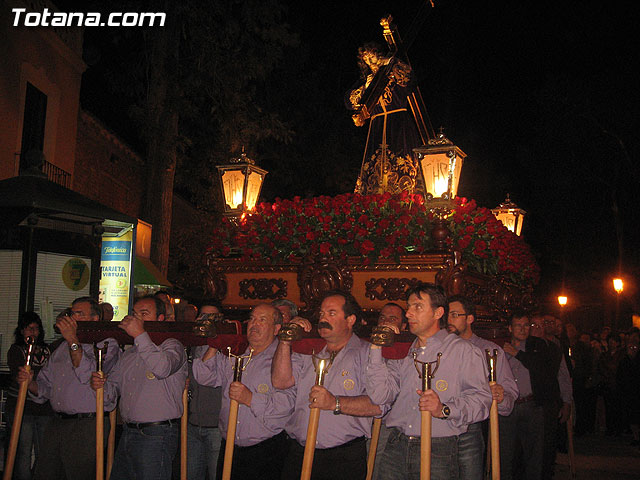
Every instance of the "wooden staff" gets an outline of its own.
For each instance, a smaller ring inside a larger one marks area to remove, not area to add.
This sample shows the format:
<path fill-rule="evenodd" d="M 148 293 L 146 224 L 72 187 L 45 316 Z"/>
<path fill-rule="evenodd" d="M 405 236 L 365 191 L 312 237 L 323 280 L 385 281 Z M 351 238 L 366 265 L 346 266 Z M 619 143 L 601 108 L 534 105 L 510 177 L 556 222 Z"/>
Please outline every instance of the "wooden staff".
<path fill-rule="evenodd" d="M 101 386 L 96 392 L 96 476 L 96 480 L 104 480 L 104 390 Z M 108 348 L 108 342 L 105 342 L 103 348 L 98 348 L 96 344 L 94 344 L 94 352 L 96 357 L 97 371 L 102 378 L 103 376 L 103 361 Z"/>
<path fill-rule="evenodd" d="M 432 416 L 430 411 L 421 411 L 421 455 L 420 480 L 430 480 L 432 440 Z M 440 351 L 437 355 L 437 359 L 432 362 L 425 362 L 417 360 L 417 353 L 413 352 L 414 365 L 422 381 L 422 393 L 431 389 L 431 381 L 439 367 L 440 361 L 442 354 Z"/>
<path fill-rule="evenodd" d="M 575 456 L 574 451 L 573 430 L 572 426 L 573 422 L 573 404 L 569 407 L 571 408 L 569 417 L 567 421 L 568 450 L 569 455 L 570 467 L 570 475 L 572 479 L 577 479 L 576 473 Z"/>
<path fill-rule="evenodd" d="M 183 414 L 181 420 L 181 452 L 180 475 L 181 480 L 187 480 L 187 435 L 188 413 L 188 388 L 186 385 L 182 395 L 183 409 Z"/>
<path fill-rule="evenodd" d="M 489 423 L 490 427 L 489 432 L 491 463 L 492 480 L 500 480 L 500 458 L 499 435 L 499 430 L 498 407 L 497 401 L 493 398 L 490 412 Z M 493 349 L 493 356 L 489 349 L 485 349 L 489 371 L 489 386 L 497 385 L 496 384 L 497 349 Z"/>
<path fill-rule="evenodd" d="M 222 480 L 230 480 L 232 465 L 238 412 L 239 405 L 237 401 L 238 400 L 230 399 L 230 407 L 228 421 L 223 470 L 222 475 Z M 246 356 L 236 356 L 231 353 L 231 347 L 227 348 L 229 357 L 235 358 L 235 364 L 233 368 L 234 374 L 234 382 L 241 382 L 242 373 L 251 359 L 253 349 L 251 349 L 246 366 L 244 363 Z"/>
<path fill-rule="evenodd" d="M 432 445 L 431 441 L 432 433 L 432 416 L 430 411 L 421 411 L 421 455 L 420 480 L 430 480 L 431 458 L 431 453 Z M 427 363 L 421 363 L 422 370 L 421 374 L 422 384 L 422 392 L 431 389 L 431 364 Z"/>
<path fill-rule="evenodd" d="M 368 454 L 367 465 L 367 473 L 366 480 L 371 480 L 372 478 L 379 439 L 381 427 L 381 418 L 374 418 L 373 422 L 372 431 L 372 436 L 369 450 Z"/>
<path fill-rule="evenodd" d="M 117 423 L 116 420 L 116 407 L 109 413 L 110 429 L 107 446 L 107 461 L 106 480 L 109 480 L 111 473 L 113 464 L 115 449 L 115 436 Z"/>
<path fill-rule="evenodd" d="M 22 422 L 29 380 L 26 380 L 20 383 L 14 416 L 6 462 L 3 476 L 3 480 L 11 480 L 13 471 Z M 25 370 L 29 373 L 31 370 L 31 362 L 35 340 L 33 337 L 27 337 L 26 341 L 27 345 L 27 356 L 25 366 Z"/>
<path fill-rule="evenodd" d="M 310 414 L 303 460 L 300 480 L 310 480 L 312 468 L 320 414 L 320 408 L 310 408 Z M 333 361 L 333 357 L 329 359 L 322 359 L 312 356 L 316 372 L 316 385 L 323 386 L 326 373 Z"/>

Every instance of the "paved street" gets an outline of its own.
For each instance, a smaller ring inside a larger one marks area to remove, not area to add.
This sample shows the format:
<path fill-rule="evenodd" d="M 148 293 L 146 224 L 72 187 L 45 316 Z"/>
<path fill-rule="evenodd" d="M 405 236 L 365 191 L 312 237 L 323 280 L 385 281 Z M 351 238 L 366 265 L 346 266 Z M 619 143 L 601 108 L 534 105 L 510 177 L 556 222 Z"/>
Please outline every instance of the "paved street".
<path fill-rule="evenodd" d="M 638 446 L 630 446 L 631 436 L 620 437 L 609 437 L 602 435 L 593 434 L 575 439 L 576 478 L 580 480 L 590 480 L 594 479 L 601 480 L 640 480 L 640 450 Z M 555 480 L 570 479 L 569 458 L 568 454 L 558 454 Z"/>

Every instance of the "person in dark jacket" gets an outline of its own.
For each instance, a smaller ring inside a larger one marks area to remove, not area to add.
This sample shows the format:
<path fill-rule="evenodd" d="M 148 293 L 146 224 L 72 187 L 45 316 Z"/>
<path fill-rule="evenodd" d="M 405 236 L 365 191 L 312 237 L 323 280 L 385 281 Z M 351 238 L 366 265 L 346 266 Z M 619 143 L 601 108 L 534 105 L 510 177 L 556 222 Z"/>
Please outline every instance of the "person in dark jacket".
<path fill-rule="evenodd" d="M 51 351 L 44 341 L 44 329 L 40 318 L 35 312 L 26 312 L 21 315 L 14 333 L 15 341 L 10 348 L 7 355 L 7 359 L 11 374 L 11 380 L 7 395 L 5 410 L 7 415 L 7 431 L 11 431 L 19 388 L 17 377 L 19 367 L 26 365 L 28 347 L 26 338 L 31 337 L 35 340 L 30 364 L 35 378 L 50 356 Z M 35 462 L 37 462 L 42 444 L 44 431 L 51 418 L 53 412 L 48 402 L 42 404 L 33 402 L 27 395 L 22 422 L 14 467 L 14 479 L 21 480 L 29 480 L 32 476 L 32 449 L 35 455 Z"/>

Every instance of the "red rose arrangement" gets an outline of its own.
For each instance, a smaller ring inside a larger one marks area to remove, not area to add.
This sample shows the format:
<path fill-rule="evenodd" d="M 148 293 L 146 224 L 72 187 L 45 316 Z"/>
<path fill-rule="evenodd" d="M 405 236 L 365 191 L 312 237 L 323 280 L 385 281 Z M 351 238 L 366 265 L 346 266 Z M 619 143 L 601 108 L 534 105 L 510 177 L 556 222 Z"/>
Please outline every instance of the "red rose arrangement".
<path fill-rule="evenodd" d="M 306 199 L 295 197 L 291 200 L 276 199 L 275 203 L 260 203 L 252 214 L 242 219 L 237 226 L 225 217 L 215 230 L 209 251 L 213 256 L 224 257 L 239 255 L 246 260 L 259 259 L 276 263 L 309 256 L 324 256 L 337 258 L 360 257 L 365 265 L 381 259 L 398 259 L 403 254 L 428 252 L 434 247 L 430 236 L 432 215 L 424 203 L 422 196 L 404 192 L 398 195 L 385 194 L 371 195 L 345 194 L 334 197 L 323 196 Z M 528 246 L 521 238 L 510 232 L 493 215 L 490 210 L 477 207 L 474 201 L 456 198 L 454 210 L 446 219 L 452 235 L 448 239 L 450 247 L 461 251 L 463 258 L 473 268 L 482 273 L 506 275 L 518 283 L 536 282 L 540 273 Z"/>

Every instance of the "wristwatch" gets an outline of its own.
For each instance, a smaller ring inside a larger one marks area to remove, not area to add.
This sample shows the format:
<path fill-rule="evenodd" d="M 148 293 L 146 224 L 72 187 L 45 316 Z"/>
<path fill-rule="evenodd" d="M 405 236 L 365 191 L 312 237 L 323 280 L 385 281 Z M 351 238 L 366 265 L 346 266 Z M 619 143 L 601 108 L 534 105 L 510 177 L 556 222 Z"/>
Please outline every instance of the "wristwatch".
<path fill-rule="evenodd" d="M 338 396 L 336 396 L 336 403 L 333 412 L 334 415 L 339 415 L 342 413 L 341 408 L 340 401 L 340 397 Z"/>
<path fill-rule="evenodd" d="M 441 419 L 445 419 L 446 421 L 450 415 L 451 411 L 449 407 L 445 404 L 444 403 L 441 412 Z"/>
<path fill-rule="evenodd" d="M 80 349 L 80 345 L 74 342 L 75 343 L 70 344 L 69 347 L 70 351 L 74 352 Z"/>

